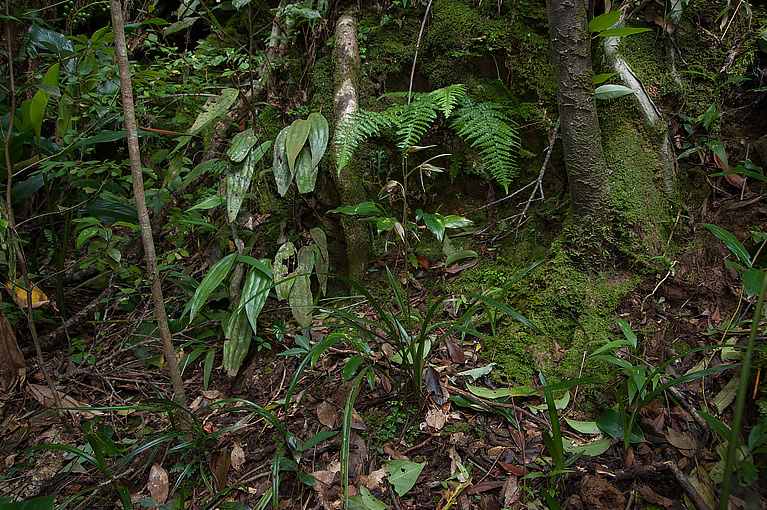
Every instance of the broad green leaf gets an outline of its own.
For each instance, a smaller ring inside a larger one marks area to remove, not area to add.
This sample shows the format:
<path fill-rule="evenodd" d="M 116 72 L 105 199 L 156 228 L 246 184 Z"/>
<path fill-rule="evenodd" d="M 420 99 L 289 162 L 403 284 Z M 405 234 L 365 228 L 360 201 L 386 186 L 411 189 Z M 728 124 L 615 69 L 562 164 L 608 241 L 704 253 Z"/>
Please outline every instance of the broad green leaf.
<path fill-rule="evenodd" d="M 276 285 L 275 289 L 278 299 L 288 299 L 294 284 L 294 279 L 288 277 L 290 271 L 286 263 L 298 253 L 294 244 L 290 242 L 285 242 L 278 250 L 275 257 L 272 269 Z"/>
<path fill-rule="evenodd" d="M 597 85 L 603 83 L 613 76 L 614 76 L 618 73 L 604 73 L 594 76 L 593 80 L 592 80 L 594 85 Z"/>
<path fill-rule="evenodd" d="M 237 254 L 233 253 L 224 257 L 212 266 L 205 277 L 196 290 L 194 295 L 187 306 L 190 313 L 190 321 L 193 320 L 209 296 L 218 286 L 229 273 L 236 259 Z"/>
<path fill-rule="evenodd" d="M 487 388 L 478 387 L 467 384 L 467 387 L 471 393 L 486 400 L 493 400 L 513 397 L 528 396 L 536 392 L 524 386 L 520 386 L 512 388 L 502 388 L 495 390 L 491 390 Z"/>
<path fill-rule="evenodd" d="M 708 413 L 702 411 L 698 411 L 699 414 L 714 431 L 724 440 L 729 441 L 731 434 L 731 428 L 714 416 Z"/>
<path fill-rule="evenodd" d="M 441 242 L 445 231 L 445 220 L 444 216 L 438 213 L 432 214 L 423 212 L 420 208 L 416 212 L 416 219 L 423 219 L 426 226 L 437 238 Z"/>
<path fill-rule="evenodd" d="M 609 28 L 605 30 L 598 33 L 597 35 L 601 37 L 621 37 L 628 36 L 650 31 L 650 29 L 644 28 L 614 27 L 616 28 Z"/>
<path fill-rule="evenodd" d="M 187 210 L 189 211 L 196 210 L 208 210 L 216 207 L 224 203 L 224 199 L 217 195 L 212 195 L 202 200 Z"/>
<path fill-rule="evenodd" d="M 209 98 L 204 106 L 203 111 L 198 116 L 188 132 L 190 134 L 196 134 L 212 122 L 225 114 L 237 99 L 239 93 L 237 89 L 224 88 L 221 92 L 219 96 Z"/>
<path fill-rule="evenodd" d="M 274 142 L 273 163 L 273 172 L 278 192 L 282 197 L 286 194 L 294 175 L 291 168 L 288 164 L 287 160 L 286 145 L 286 139 L 290 127 L 286 127 L 279 133 Z"/>
<path fill-rule="evenodd" d="M 302 274 L 295 277 L 294 283 L 290 292 L 288 299 L 291 310 L 295 319 L 302 328 L 308 328 L 311 324 L 313 296 L 312 297 L 309 275 Z"/>
<path fill-rule="evenodd" d="M 311 438 L 303 445 L 302 450 L 305 451 L 316 446 L 325 440 L 336 435 L 339 431 L 331 431 L 322 431 L 316 434 Z"/>
<path fill-rule="evenodd" d="M 165 37 L 189 28 L 201 17 L 197 16 L 189 16 L 171 24 L 163 29 L 162 33 L 164 38 Z"/>
<path fill-rule="evenodd" d="M 618 410 L 612 409 L 606 409 L 603 413 L 595 422 L 602 431 L 612 437 L 623 439 L 624 437 L 624 429 L 621 414 Z M 646 442 L 642 431 L 636 423 L 633 423 L 630 440 L 631 443 Z"/>
<path fill-rule="evenodd" d="M 472 381 L 489 374 L 492 372 L 494 366 L 497 364 L 493 362 L 483 367 L 479 367 L 474 369 L 463 371 L 456 374 L 458 376 L 462 376 L 471 377 Z"/>
<path fill-rule="evenodd" d="M 596 435 L 601 434 L 601 431 L 597 425 L 595 421 L 579 421 L 570 419 L 565 417 L 566 423 L 575 430 L 583 434 Z"/>
<path fill-rule="evenodd" d="M 257 318 L 263 308 L 268 295 L 268 291 L 272 284 L 272 277 L 253 267 L 249 272 L 247 276 L 241 292 L 241 301 L 244 305 L 247 316 L 252 328 L 253 332 L 257 332 Z M 263 258 L 262 263 L 271 265 L 271 261 Z"/>
<path fill-rule="evenodd" d="M 387 232 L 394 228 L 395 224 L 399 223 L 396 218 L 388 217 L 381 218 L 377 218 L 376 221 L 377 233 L 379 234 L 383 232 Z"/>
<path fill-rule="evenodd" d="M 123 221 L 127 223 L 139 224 L 137 212 L 135 208 L 122 203 L 107 199 L 94 199 L 85 207 L 85 211 L 89 214 L 104 222 L 108 222 Z"/>
<path fill-rule="evenodd" d="M 455 262 L 462 259 L 471 258 L 475 258 L 479 256 L 477 252 L 473 250 L 458 250 L 447 257 L 445 262 L 445 266 L 449 266 Z"/>
<path fill-rule="evenodd" d="M 712 150 L 716 156 L 720 159 L 727 169 L 731 168 L 730 167 L 728 161 L 726 150 L 723 144 L 718 140 L 711 140 L 713 141 L 706 142 L 706 146 Z"/>
<path fill-rule="evenodd" d="M 308 137 L 311 126 L 310 122 L 306 120 L 296 120 L 289 126 L 285 142 L 287 161 L 291 174 L 295 175 L 295 167 L 296 159 L 303 149 Z"/>
<path fill-rule="evenodd" d="M 310 123 L 310 129 L 308 138 L 311 151 L 312 168 L 316 169 L 321 159 L 326 151 L 329 138 L 329 127 L 326 119 L 322 114 L 314 112 L 310 114 L 307 119 Z"/>
<path fill-rule="evenodd" d="M 37 25 L 32 25 L 29 30 L 30 41 L 35 47 L 44 49 L 60 57 L 68 56 L 74 51 L 72 41 L 60 33 L 41 28 Z M 29 51 L 36 56 L 37 52 Z"/>
<path fill-rule="evenodd" d="M 257 143 L 258 139 L 252 128 L 249 128 L 237 134 L 232 140 L 231 145 L 226 153 L 234 163 L 244 160 L 253 146 Z"/>
<path fill-rule="evenodd" d="M 315 261 L 315 254 L 313 248 L 310 246 L 303 246 L 298 252 L 298 264 L 297 273 L 302 273 L 304 274 L 313 272 Z"/>
<path fill-rule="evenodd" d="M 355 375 L 360 365 L 365 361 L 365 357 L 361 355 L 352 355 L 345 364 L 342 370 L 342 379 L 344 383 L 345 383 Z"/>
<path fill-rule="evenodd" d="M 236 8 L 239 11 L 241 8 L 246 6 L 250 4 L 252 0 L 232 0 L 232 6 Z"/>
<path fill-rule="evenodd" d="M 373 496 L 370 492 L 364 485 L 360 485 L 360 495 L 358 496 L 362 506 L 367 510 L 388 510 L 389 506 L 384 503 Z"/>
<path fill-rule="evenodd" d="M 622 13 L 620 10 L 616 10 L 603 14 L 592 19 L 588 26 L 589 32 L 600 32 L 610 28 L 619 21 Z"/>
<path fill-rule="evenodd" d="M 55 495 L 49 495 L 31 499 L 13 502 L 6 502 L 0 503 L 0 510 L 54 510 L 54 505 Z"/>
<path fill-rule="evenodd" d="M 382 214 L 384 213 L 377 204 L 371 201 L 367 201 L 354 206 L 344 206 L 328 211 L 331 213 L 340 213 L 352 215 L 357 215 L 370 216 Z"/>
<path fill-rule="evenodd" d="M 295 177 L 299 193 L 308 193 L 314 191 L 314 189 L 318 173 L 318 167 L 312 166 L 312 155 L 309 147 L 305 147 L 300 151 L 295 164 Z"/>
<path fill-rule="evenodd" d="M 606 85 L 603 85 L 595 89 L 595 95 L 596 99 L 601 99 L 603 100 L 616 98 L 624 96 L 630 94 L 634 93 L 634 90 L 628 87 L 621 85 L 610 84 Z"/>
<path fill-rule="evenodd" d="M 752 269 L 754 268 L 745 270 L 741 273 L 741 277 L 744 287 L 744 292 L 749 299 L 759 294 L 763 280 L 765 276 L 765 271 L 758 269 Z"/>
<path fill-rule="evenodd" d="M 637 345 L 637 339 L 636 334 L 632 330 L 628 323 L 621 319 L 616 319 L 616 322 L 619 326 L 625 337 L 631 344 L 635 349 Z"/>
<path fill-rule="evenodd" d="M 41 136 L 41 132 L 43 120 L 47 104 L 50 97 L 50 94 L 42 90 L 38 90 L 32 99 L 30 105 L 30 118 L 31 124 L 35 133 L 38 138 Z"/>
<path fill-rule="evenodd" d="M 446 228 L 461 228 L 473 225 L 473 221 L 467 218 L 461 216 L 455 215 L 448 215 L 444 217 L 444 219 Z"/>
<path fill-rule="evenodd" d="M 748 268 L 752 268 L 752 263 L 750 255 L 741 242 L 733 235 L 726 230 L 716 225 L 701 223 L 700 225 L 710 230 L 714 236 L 724 242 L 727 247 L 742 263 L 746 264 Z"/>
<path fill-rule="evenodd" d="M 581 446 L 566 445 L 564 449 L 568 452 L 574 455 L 582 454 L 594 457 L 604 454 L 611 446 L 611 439 L 607 438 L 593 441 L 591 443 Z"/>
<path fill-rule="evenodd" d="M 235 221 L 240 210 L 246 194 L 251 182 L 255 168 L 255 164 L 251 156 L 252 152 L 248 150 L 248 154 L 244 162 L 240 167 L 229 172 L 227 176 L 227 217 L 229 224 Z"/>
<path fill-rule="evenodd" d="M 386 471 L 390 474 L 389 478 L 389 482 L 394 486 L 395 490 L 400 497 L 404 496 L 415 484 L 419 475 L 425 466 L 427 462 L 417 463 L 411 461 L 399 460 L 392 460 L 387 464 Z"/>

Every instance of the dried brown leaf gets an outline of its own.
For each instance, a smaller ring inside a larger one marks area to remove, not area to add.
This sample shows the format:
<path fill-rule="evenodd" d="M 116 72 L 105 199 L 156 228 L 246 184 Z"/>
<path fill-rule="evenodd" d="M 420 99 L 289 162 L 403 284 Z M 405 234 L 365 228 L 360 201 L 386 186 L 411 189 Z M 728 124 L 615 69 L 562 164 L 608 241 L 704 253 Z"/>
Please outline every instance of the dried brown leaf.
<path fill-rule="evenodd" d="M 167 499 L 169 491 L 169 479 L 167 471 L 162 467 L 154 462 L 150 470 L 147 486 L 147 488 L 152 498 L 154 499 L 158 506 L 164 504 Z"/>
<path fill-rule="evenodd" d="M 317 416 L 321 424 L 326 426 L 332 430 L 335 426 L 338 412 L 335 406 L 331 404 L 326 401 L 323 401 L 318 405 L 316 410 Z"/>

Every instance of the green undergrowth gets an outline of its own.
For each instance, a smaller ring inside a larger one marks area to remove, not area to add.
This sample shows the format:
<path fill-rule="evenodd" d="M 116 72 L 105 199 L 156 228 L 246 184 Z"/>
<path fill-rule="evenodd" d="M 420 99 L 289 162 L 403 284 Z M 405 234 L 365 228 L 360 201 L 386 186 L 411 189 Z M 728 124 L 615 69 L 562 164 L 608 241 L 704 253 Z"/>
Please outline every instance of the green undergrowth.
<path fill-rule="evenodd" d="M 556 255 L 509 288 L 505 295 L 495 294 L 501 301 L 533 321 L 546 334 L 537 336 L 526 327 L 499 316 L 495 336 L 484 341 L 485 356 L 498 364 L 499 368 L 494 374 L 499 382 L 530 385 L 536 381 L 538 372 L 543 371 L 550 382 L 576 378 L 583 374 L 607 381 L 614 372 L 609 367 L 587 360 L 584 365 L 584 354 L 590 351 L 589 343 L 607 336 L 614 328 L 614 315 L 618 303 L 638 282 L 639 278 L 610 271 L 599 273 L 589 273 L 565 255 L 563 251 L 558 251 Z M 484 260 L 470 271 L 465 271 L 453 286 L 453 291 L 492 292 L 492 288 L 502 288 L 516 275 L 530 265 L 531 260 L 499 257 L 496 261 Z M 492 330 L 488 317 L 484 315 L 486 333 Z"/>

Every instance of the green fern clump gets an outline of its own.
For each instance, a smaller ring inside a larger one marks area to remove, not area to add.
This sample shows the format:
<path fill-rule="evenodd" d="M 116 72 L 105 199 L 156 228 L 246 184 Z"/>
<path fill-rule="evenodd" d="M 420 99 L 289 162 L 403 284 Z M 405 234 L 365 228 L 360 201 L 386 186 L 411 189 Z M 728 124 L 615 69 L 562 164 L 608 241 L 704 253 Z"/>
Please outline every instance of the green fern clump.
<path fill-rule="evenodd" d="M 505 115 L 501 106 L 494 103 L 475 103 L 469 98 L 466 85 L 456 84 L 427 93 L 415 94 L 411 103 L 404 105 L 395 105 L 382 112 L 356 111 L 340 126 L 336 139 L 338 171 L 340 172 L 349 161 L 354 151 L 362 141 L 373 136 L 377 136 L 391 130 L 402 158 L 414 147 L 418 145 L 423 137 L 436 121 L 439 113 L 446 119 L 455 116 L 451 126 L 459 136 L 471 142 L 473 147 L 478 148 L 492 176 L 508 190 L 508 185 L 517 174 L 516 157 L 520 145 L 515 123 Z M 405 93 L 392 93 L 387 96 L 405 96 Z"/>
<path fill-rule="evenodd" d="M 475 104 L 471 100 L 467 100 L 464 106 L 458 109 L 452 127 L 458 135 L 471 142 L 472 147 L 478 148 L 492 176 L 502 185 L 508 194 L 508 186 L 518 173 L 518 168 L 516 164 L 516 157 L 520 149 L 520 142 L 516 127 L 516 123 L 504 114 L 503 107 L 495 103 L 489 102 Z"/>

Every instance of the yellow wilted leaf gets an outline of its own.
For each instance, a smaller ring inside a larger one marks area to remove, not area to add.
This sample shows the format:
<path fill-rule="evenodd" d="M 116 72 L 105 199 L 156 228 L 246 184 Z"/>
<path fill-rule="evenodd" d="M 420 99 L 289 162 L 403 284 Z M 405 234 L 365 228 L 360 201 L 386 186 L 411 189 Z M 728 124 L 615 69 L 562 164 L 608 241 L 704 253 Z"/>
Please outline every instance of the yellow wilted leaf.
<path fill-rule="evenodd" d="M 27 309 L 27 291 L 19 285 L 20 281 L 18 279 L 14 284 L 10 280 L 6 281 L 6 288 L 16 303 L 23 309 Z M 39 308 L 43 306 L 51 304 L 51 302 L 46 294 L 35 285 L 32 283 L 32 308 Z"/>

